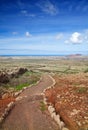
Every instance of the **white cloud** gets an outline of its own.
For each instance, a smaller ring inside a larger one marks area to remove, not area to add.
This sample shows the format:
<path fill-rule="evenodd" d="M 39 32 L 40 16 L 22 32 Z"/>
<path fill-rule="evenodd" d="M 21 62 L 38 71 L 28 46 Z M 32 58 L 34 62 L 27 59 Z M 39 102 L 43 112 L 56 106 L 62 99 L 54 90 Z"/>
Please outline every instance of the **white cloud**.
<path fill-rule="evenodd" d="M 23 14 L 27 14 L 28 13 L 27 10 L 22 10 L 21 13 Z"/>
<path fill-rule="evenodd" d="M 74 32 L 70 38 L 70 41 L 73 43 L 82 43 L 82 37 L 80 33 L 76 32 L 75 33 Z"/>
<path fill-rule="evenodd" d="M 83 42 L 83 38 L 81 33 L 75 32 L 70 36 L 70 38 L 64 42 L 67 43 L 79 44 Z"/>
<path fill-rule="evenodd" d="M 32 35 L 28 32 L 26 32 L 25 36 L 26 34 L 26 37 L 31 37 Z"/>
<path fill-rule="evenodd" d="M 83 38 L 86 40 L 88 40 L 88 36 L 87 35 Z"/>
<path fill-rule="evenodd" d="M 37 15 L 30 13 L 26 10 L 21 10 L 21 14 L 25 16 L 34 17 Z"/>
<path fill-rule="evenodd" d="M 88 29 L 84 30 L 84 39 L 87 44 L 88 42 Z"/>
<path fill-rule="evenodd" d="M 56 6 L 49 0 L 45 0 L 47 1 L 44 1 L 37 3 L 37 5 L 41 10 L 47 14 L 54 15 L 58 14 L 58 10 Z"/>
<path fill-rule="evenodd" d="M 57 34 L 55 38 L 58 40 L 59 40 L 64 36 L 62 35 L 64 34 L 61 33 Z"/>
<path fill-rule="evenodd" d="M 12 32 L 13 35 L 17 35 L 19 33 L 17 32 Z"/>

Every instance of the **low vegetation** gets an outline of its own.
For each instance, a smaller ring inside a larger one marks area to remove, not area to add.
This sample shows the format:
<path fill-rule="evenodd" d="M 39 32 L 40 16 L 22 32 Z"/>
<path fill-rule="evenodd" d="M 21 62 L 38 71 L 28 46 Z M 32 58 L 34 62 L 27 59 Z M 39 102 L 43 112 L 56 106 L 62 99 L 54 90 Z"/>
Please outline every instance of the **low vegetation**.
<path fill-rule="evenodd" d="M 78 87 L 76 90 L 77 93 L 87 93 L 88 92 L 88 88 L 84 87 Z"/>
<path fill-rule="evenodd" d="M 84 71 L 84 73 L 88 73 L 88 69 L 87 67 Z"/>
<path fill-rule="evenodd" d="M 9 92 L 21 90 L 23 87 L 26 87 L 37 82 L 40 78 L 40 73 L 35 72 L 31 71 L 26 68 L 17 68 L 17 69 L 10 72 L 9 70 L 9 74 L 7 71 L 1 72 L 0 73 L 0 95 L 1 95 L 8 91 Z"/>
<path fill-rule="evenodd" d="M 42 100 L 40 103 L 40 110 L 43 112 L 47 109 L 46 106 Z"/>
<path fill-rule="evenodd" d="M 16 91 L 20 90 L 25 87 L 29 86 L 29 84 L 27 83 L 23 84 L 20 84 L 14 88 L 16 89 L 14 90 L 18 90 Z"/>

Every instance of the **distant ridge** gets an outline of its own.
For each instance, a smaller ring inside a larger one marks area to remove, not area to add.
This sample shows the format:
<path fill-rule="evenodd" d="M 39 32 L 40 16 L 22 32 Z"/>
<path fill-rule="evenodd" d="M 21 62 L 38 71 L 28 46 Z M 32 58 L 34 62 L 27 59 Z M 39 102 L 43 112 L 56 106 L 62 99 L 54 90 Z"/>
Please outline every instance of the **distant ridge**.
<path fill-rule="evenodd" d="M 81 54 L 70 54 L 72 55 L 68 55 L 68 57 L 79 57 L 84 55 Z"/>

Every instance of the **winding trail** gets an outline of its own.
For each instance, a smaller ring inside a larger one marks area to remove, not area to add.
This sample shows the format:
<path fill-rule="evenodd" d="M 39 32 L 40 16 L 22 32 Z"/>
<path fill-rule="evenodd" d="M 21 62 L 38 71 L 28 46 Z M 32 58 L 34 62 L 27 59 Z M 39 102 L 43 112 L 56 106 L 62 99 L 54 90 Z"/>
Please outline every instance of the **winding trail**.
<path fill-rule="evenodd" d="M 41 97 L 41 93 L 42 93 L 44 89 L 53 84 L 53 82 L 49 75 L 48 74 L 44 74 L 42 77 L 41 81 L 38 84 L 23 91 L 22 94 L 19 95 L 24 98 L 20 99 L 22 100 L 17 101 L 15 106 L 11 112 L 7 117 L 3 123 L 1 128 L 0 129 L 1 130 L 59 130 L 57 124 L 53 121 L 49 115 L 50 114 L 45 114 L 45 112 L 42 112 L 40 109 L 40 101 L 44 100 L 43 99 L 42 95 Z"/>

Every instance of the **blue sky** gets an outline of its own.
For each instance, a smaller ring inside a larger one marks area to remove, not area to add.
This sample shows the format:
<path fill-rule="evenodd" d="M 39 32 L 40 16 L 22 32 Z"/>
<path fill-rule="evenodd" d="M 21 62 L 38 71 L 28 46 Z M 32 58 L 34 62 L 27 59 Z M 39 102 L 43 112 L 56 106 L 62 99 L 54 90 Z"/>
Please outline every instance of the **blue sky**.
<path fill-rule="evenodd" d="M 50 55 L 69 54 L 75 54 L 77 53 L 88 54 L 88 1 L 86 0 L 35 0 L 0 0 L 0 55 L 11 55 L 9 54 L 16 55 L 41 55 L 41 54 L 45 55 L 52 54 Z"/>

